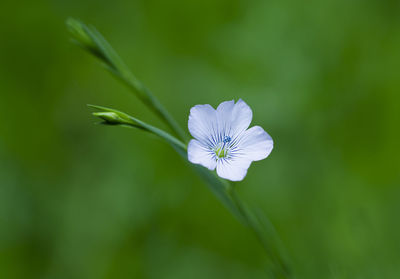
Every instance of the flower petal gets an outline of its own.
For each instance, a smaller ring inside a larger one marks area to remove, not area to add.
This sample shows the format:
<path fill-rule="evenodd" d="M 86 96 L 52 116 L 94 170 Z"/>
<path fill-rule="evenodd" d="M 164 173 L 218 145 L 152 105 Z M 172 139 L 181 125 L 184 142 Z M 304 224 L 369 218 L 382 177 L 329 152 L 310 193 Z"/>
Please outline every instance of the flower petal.
<path fill-rule="evenodd" d="M 248 169 L 251 163 L 251 160 L 248 160 L 244 158 L 232 158 L 226 159 L 222 158 L 224 159 L 220 159 L 217 161 L 217 165 L 216 167 L 218 176 L 222 178 L 227 179 L 233 181 L 239 181 L 243 180 L 247 173 L 247 169 Z"/>
<path fill-rule="evenodd" d="M 197 105 L 191 108 L 189 117 L 188 126 L 189 131 L 192 136 L 203 143 L 208 144 L 212 143 L 214 137 L 215 137 L 217 129 L 217 122 L 216 111 L 211 105 L 205 104 L 207 105 Z"/>
<path fill-rule="evenodd" d="M 248 128 L 251 122 L 252 118 L 252 111 L 250 108 L 243 100 L 239 99 L 236 104 L 232 101 L 227 101 L 220 104 L 217 109 L 218 127 L 218 131 L 222 134 L 228 136 L 235 137 L 237 136 Z"/>
<path fill-rule="evenodd" d="M 273 141 L 269 134 L 260 126 L 254 126 L 243 133 L 240 138 L 237 147 L 234 151 L 233 155 L 243 158 L 245 158 L 252 161 L 256 161 L 264 159 L 270 154 L 273 148 Z"/>
<path fill-rule="evenodd" d="M 218 133 L 217 139 L 220 143 L 221 142 L 225 136 L 233 136 L 232 133 L 232 114 L 235 104 L 234 100 L 230 100 L 232 101 L 227 101 L 223 102 L 217 107 L 216 112 L 217 117 Z"/>
<path fill-rule="evenodd" d="M 192 163 L 197 164 L 199 164 L 209 169 L 210 170 L 214 170 L 216 167 L 216 162 L 215 155 L 205 146 L 200 142 L 198 140 L 194 140 L 192 139 L 189 143 L 187 149 L 188 156 L 188 160 Z"/>

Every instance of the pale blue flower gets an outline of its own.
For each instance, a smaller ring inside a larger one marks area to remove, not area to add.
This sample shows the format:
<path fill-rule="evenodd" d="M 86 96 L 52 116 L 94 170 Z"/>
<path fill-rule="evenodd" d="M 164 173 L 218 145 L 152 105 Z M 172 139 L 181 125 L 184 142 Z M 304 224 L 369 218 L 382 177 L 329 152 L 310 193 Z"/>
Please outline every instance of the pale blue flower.
<path fill-rule="evenodd" d="M 264 159 L 269 155 L 273 148 L 273 140 L 266 131 L 258 125 L 248 129 L 252 119 L 252 109 L 240 98 L 236 104 L 233 100 L 221 103 L 216 110 L 211 105 L 197 105 L 191 108 L 189 118 L 188 127 L 191 134 L 195 139 L 191 140 L 188 145 L 188 160 L 195 164 L 199 164 L 211 170 L 216 169 L 218 175 L 223 178 L 233 181 L 240 181 L 246 176 L 247 170 L 252 162 Z"/>

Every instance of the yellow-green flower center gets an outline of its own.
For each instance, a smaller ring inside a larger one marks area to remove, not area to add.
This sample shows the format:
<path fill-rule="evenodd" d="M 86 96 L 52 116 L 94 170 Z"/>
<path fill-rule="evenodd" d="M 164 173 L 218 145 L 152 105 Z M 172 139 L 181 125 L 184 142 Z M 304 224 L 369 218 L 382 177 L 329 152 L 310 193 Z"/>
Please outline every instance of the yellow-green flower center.
<path fill-rule="evenodd" d="M 217 145 L 214 150 L 215 154 L 217 157 L 218 158 L 224 158 L 228 156 L 229 150 L 229 144 L 231 140 L 231 137 L 227 136 L 225 136 L 222 142 Z"/>
<path fill-rule="evenodd" d="M 218 158 L 222 158 L 226 157 L 226 156 L 228 152 L 227 148 L 221 147 L 218 148 L 214 151 L 216 155 Z"/>

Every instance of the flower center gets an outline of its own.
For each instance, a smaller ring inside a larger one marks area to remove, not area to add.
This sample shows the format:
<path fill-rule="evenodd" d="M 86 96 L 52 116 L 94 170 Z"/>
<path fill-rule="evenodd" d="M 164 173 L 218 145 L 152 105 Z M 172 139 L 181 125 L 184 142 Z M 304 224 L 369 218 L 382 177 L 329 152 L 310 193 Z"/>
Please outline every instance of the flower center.
<path fill-rule="evenodd" d="M 218 159 L 227 157 L 230 149 L 229 142 L 231 141 L 231 137 L 227 136 L 225 136 L 223 140 L 223 141 L 216 145 L 214 149 L 213 150 Z"/>

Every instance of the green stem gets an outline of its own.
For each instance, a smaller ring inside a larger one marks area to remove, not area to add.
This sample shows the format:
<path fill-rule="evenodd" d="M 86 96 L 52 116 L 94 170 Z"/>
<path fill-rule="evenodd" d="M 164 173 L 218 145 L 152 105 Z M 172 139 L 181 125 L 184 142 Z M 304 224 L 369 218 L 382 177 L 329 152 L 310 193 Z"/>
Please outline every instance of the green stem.
<path fill-rule="evenodd" d="M 67 22 L 68 27 L 77 44 L 99 59 L 112 74 L 130 88 L 135 95 L 164 122 L 168 125 L 173 132 L 177 135 L 177 138 L 162 130 L 146 123 L 125 113 L 113 109 L 97 106 L 90 106 L 102 111 L 94 113 L 94 115 L 103 119 L 105 124 L 112 125 L 117 125 L 144 130 L 160 137 L 165 140 L 187 161 L 187 148 L 186 144 L 187 136 L 168 112 L 155 97 L 133 74 L 115 51 L 99 32 L 93 26 L 87 26 L 81 22 L 70 18 Z M 211 190 L 217 197 L 236 218 L 251 229 L 261 243 L 271 263 L 270 271 L 272 278 L 293 278 L 287 264 L 283 253 L 279 246 L 280 241 L 272 225 L 265 217 L 260 221 L 260 216 L 256 216 L 241 200 L 236 194 L 234 189 L 229 182 L 220 178 L 214 173 L 201 166 L 191 164 L 198 174 L 204 179 Z"/>
<path fill-rule="evenodd" d="M 259 240 L 269 259 L 271 265 L 268 270 L 273 278 L 286 279 L 292 278 L 288 265 L 285 260 L 284 254 L 280 245 L 280 241 L 272 225 L 267 218 L 263 216 L 264 223 L 242 201 L 237 195 L 233 185 L 227 181 L 218 177 L 215 172 L 210 171 L 203 167 L 198 165 L 190 164 L 195 170 L 207 183 L 210 189 L 225 206 L 241 223 L 250 228 Z M 118 125 L 133 128 L 137 128 L 149 132 L 162 138 L 168 143 L 187 161 L 187 147 L 183 142 L 166 132 L 118 110 L 99 106 L 88 105 L 101 111 L 92 114 L 103 119 L 105 124 L 112 125 Z"/>
<path fill-rule="evenodd" d="M 171 130 L 177 135 L 180 140 L 186 141 L 187 136 L 175 120 L 162 105 L 149 89 L 146 88 L 129 70 L 126 66 L 120 66 L 117 72 L 110 71 L 114 76 L 120 80 L 129 88 L 134 92 L 136 92 L 137 97 L 151 110 L 162 120 L 166 123 Z"/>
<path fill-rule="evenodd" d="M 180 140 L 185 141 L 187 140 L 187 135 L 159 101 L 152 93 L 152 92 L 143 85 L 129 69 L 117 53 L 100 33 L 92 26 L 88 26 L 77 20 L 71 18 L 67 20 L 67 25 L 70 32 L 74 39 L 74 42 L 99 59 L 112 74 L 126 85 L 149 109 L 156 113 L 157 116 L 177 135 Z"/>
<path fill-rule="evenodd" d="M 270 258 L 271 264 L 272 262 L 271 272 L 274 278 L 293 278 L 291 271 L 287 262 L 286 262 L 282 247 L 280 246 L 281 242 L 274 228 L 264 214 L 262 217 L 264 223 L 262 223 L 259 217 L 245 205 L 237 195 L 235 189 L 231 187 L 229 194 L 233 203 L 234 203 L 239 212 L 242 217 L 241 220 L 244 220 L 244 225 L 248 226 L 253 232 L 256 236 L 262 245 L 267 254 Z"/>
<path fill-rule="evenodd" d="M 183 142 L 164 131 L 158 128 L 144 122 L 138 119 L 123 112 L 110 108 L 94 105 L 87 105 L 90 107 L 100 110 L 100 112 L 94 112 L 93 115 L 100 118 L 104 120 L 103 124 L 113 125 L 117 125 L 140 129 L 151 133 L 158 136 L 163 139 L 175 148 L 177 148 L 182 151 L 186 153 L 187 146 Z"/>

